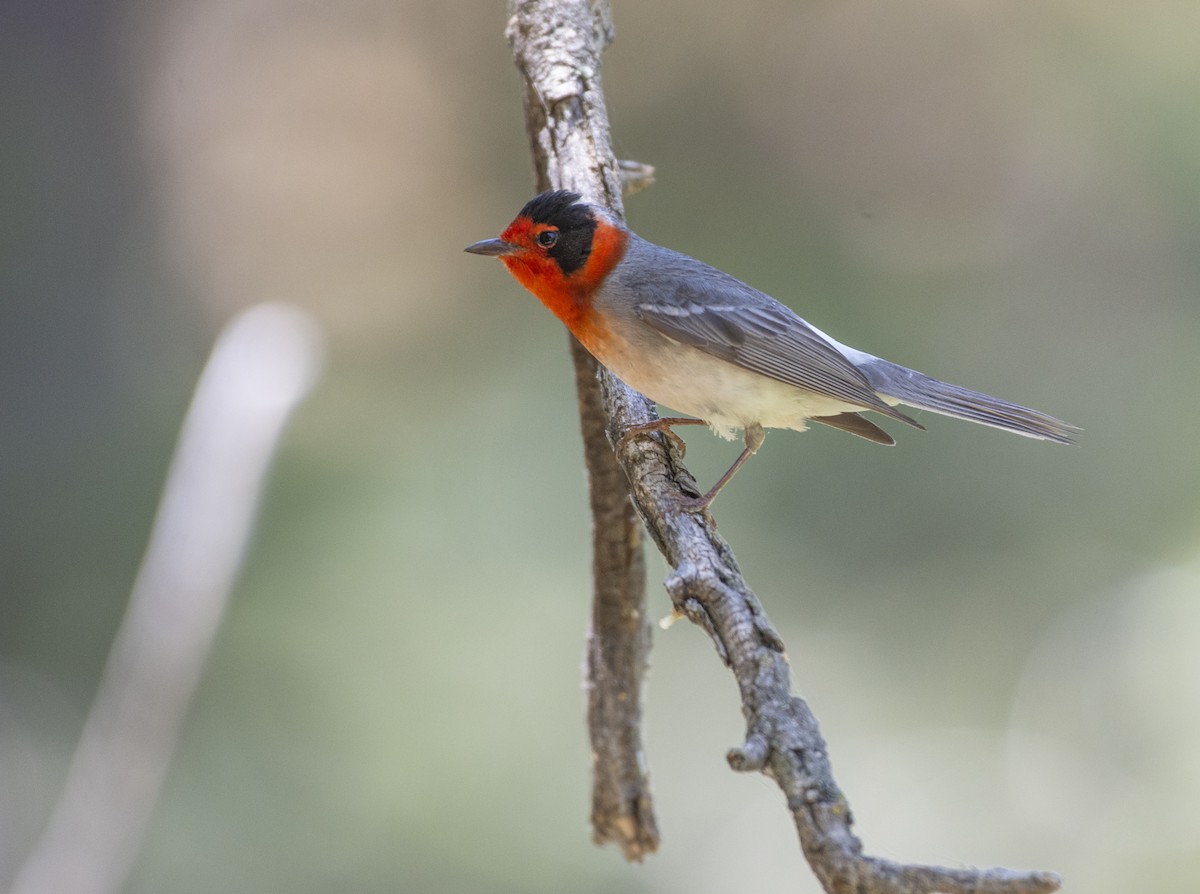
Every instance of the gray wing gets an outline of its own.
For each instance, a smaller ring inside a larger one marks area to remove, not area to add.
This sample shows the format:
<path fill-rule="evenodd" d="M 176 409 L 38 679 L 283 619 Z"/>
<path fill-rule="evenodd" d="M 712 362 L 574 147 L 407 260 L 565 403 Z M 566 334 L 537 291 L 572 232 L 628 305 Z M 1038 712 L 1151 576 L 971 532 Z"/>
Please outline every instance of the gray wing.
<path fill-rule="evenodd" d="M 794 312 L 768 296 L 707 265 L 663 248 L 650 262 L 636 269 L 655 272 L 637 282 L 621 283 L 633 294 L 636 313 L 645 323 L 666 336 L 757 373 L 823 395 L 827 395 L 920 427 L 915 421 L 882 401 L 861 371 Z"/>

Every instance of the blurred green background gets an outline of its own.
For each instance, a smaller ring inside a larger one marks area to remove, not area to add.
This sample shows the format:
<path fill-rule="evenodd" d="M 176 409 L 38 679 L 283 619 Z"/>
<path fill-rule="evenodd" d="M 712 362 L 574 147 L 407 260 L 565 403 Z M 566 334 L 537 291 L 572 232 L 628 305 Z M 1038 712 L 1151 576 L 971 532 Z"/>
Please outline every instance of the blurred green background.
<path fill-rule="evenodd" d="M 591 844 L 580 668 L 589 610 L 589 530 L 569 362 L 562 327 L 493 263 L 461 253 L 466 243 L 497 234 L 533 191 L 517 78 L 505 43 L 503 3 L 9 0 L 0 9 L 3 133 L 0 149 L 0 500 L 0 885 L 11 877 L 51 808 L 138 564 L 181 416 L 216 331 L 237 309 L 262 300 L 293 301 L 317 315 L 332 341 L 329 373 L 289 428 L 250 558 L 193 709 L 129 891 L 816 892 L 774 786 L 730 773 L 722 755 L 743 733 L 735 689 L 704 635 L 684 623 L 656 633 L 645 733 L 664 847 L 641 868 Z M 891 425 L 900 445 L 889 451 L 833 431 L 776 434 L 717 504 L 717 520 L 790 648 L 797 686 L 816 710 L 868 852 L 896 859 L 1057 869 L 1074 891 L 1172 890 L 1200 873 L 1200 474 L 1196 390 L 1200 377 L 1200 7 L 1193 3 L 769 2 L 709 5 L 616 3 L 617 42 L 605 57 L 605 84 L 618 154 L 657 166 L 659 184 L 627 203 L 636 230 L 750 280 L 849 345 L 1056 414 L 1084 428 L 1079 448 L 1060 448 L 925 414 L 926 434 Z M 711 483 L 737 447 L 687 431 L 693 472 Z M 668 613 L 661 560 L 650 558 L 654 614 Z"/>

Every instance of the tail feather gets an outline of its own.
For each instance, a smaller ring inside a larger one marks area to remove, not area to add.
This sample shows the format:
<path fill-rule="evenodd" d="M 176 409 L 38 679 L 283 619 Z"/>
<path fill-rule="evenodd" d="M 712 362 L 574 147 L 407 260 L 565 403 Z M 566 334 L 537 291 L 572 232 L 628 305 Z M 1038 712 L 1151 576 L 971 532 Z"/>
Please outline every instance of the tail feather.
<path fill-rule="evenodd" d="M 847 412 L 831 416 L 813 417 L 811 421 L 823 424 L 858 436 L 879 444 L 890 446 L 895 444 L 894 438 L 885 431 L 858 413 Z M 915 420 L 912 424 L 922 427 Z"/>
<path fill-rule="evenodd" d="M 910 406 L 994 427 L 1026 436 L 1066 444 L 1073 443 L 1072 433 L 1079 429 L 1052 416 L 985 394 L 937 380 L 918 372 L 878 358 L 872 358 L 868 361 L 857 364 L 872 387 L 880 394 Z"/>

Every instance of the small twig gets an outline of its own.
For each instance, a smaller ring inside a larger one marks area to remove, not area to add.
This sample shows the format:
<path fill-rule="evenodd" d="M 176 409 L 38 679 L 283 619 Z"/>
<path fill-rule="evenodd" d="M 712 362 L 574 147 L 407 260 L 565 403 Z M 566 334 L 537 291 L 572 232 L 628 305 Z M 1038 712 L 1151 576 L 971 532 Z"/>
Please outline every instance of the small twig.
<path fill-rule="evenodd" d="M 204 370 L 183 425 L 146 552 L 59 799 L 44 832 L 18 874 L 9 894 L 112 894 L 122 888 L 134 861 L 174 749 L 186 708 L 197 685 L 248 545 L 262 489 L 285 422 L 317 378 L 323 354 L 318 329 L 309 317 L 293 307 L 260 304 L 242 313 L 224 329 Z"/>
<path fill-rule="evenodd" d="M 623 196 L 628 197 L 636 194 L 648 188 L 654 184 L 656 171 L 652 165 L 631 160 L 619 160 L 618 166 Z"/>

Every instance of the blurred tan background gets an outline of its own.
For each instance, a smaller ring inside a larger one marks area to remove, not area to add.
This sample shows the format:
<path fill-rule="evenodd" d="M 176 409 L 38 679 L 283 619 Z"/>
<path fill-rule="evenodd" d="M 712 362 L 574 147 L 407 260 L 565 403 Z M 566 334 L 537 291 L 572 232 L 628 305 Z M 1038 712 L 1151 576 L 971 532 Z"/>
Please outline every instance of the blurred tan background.
<path fill-rule="evenodd" d="M 50 810 L 138 564 L 180 418 L 216 330 L 237 309 L 262 300 L 294 301 L 320 318 L 333 344 L 328 376 L 291 425 L 253 548 L 128 891 L 756 892 L 816 892 L 775 787 L 728 771 L 722 757 L 743 731 L 734 688 L 703 634 L 683 624 L 657 633 L 645 723 L 665 849 L 641 868 L 590 844 L 580 664 L 589 608 L 589 532 L 569 364 L 562 327 L 496 265 L 461 253 L 466 243 L 498 233 L 533 190 L 517 78 L 505 44 L 503 3 L 233 1 L 80 3 L 9 0 L 0 11 L 2 234 L 0 238 L 0 885 L 12 875 Z M 1200 8 L 1193 3 L 757 2 L 720 5 L 616 3 L 617 42 L 605 58 L 605 83 L 618 153 L 658 166 L 659 184 L 627 203 L 636 230 L 750 280 L 843 341 L 933 375 L 1033 405 L 1085 428 L 1079 448 L 1059 448 L 932 416 L 889 451 L 830 430 L 777 434 L 717 504 L 717 520 L 790 647 L 798 687 L 816 710 L 869 852 L 897 859 L 1058 869 L 1074 891 L 1178 890 L 1200 873 L 1200 429 L 1196 408 L 1200 369 Z M 737 449 L 700 431 L 686 433 L 694 472 L 711 482 Z M 655 614 L 669 612 L 656 556 L 649 572 Z"/>

